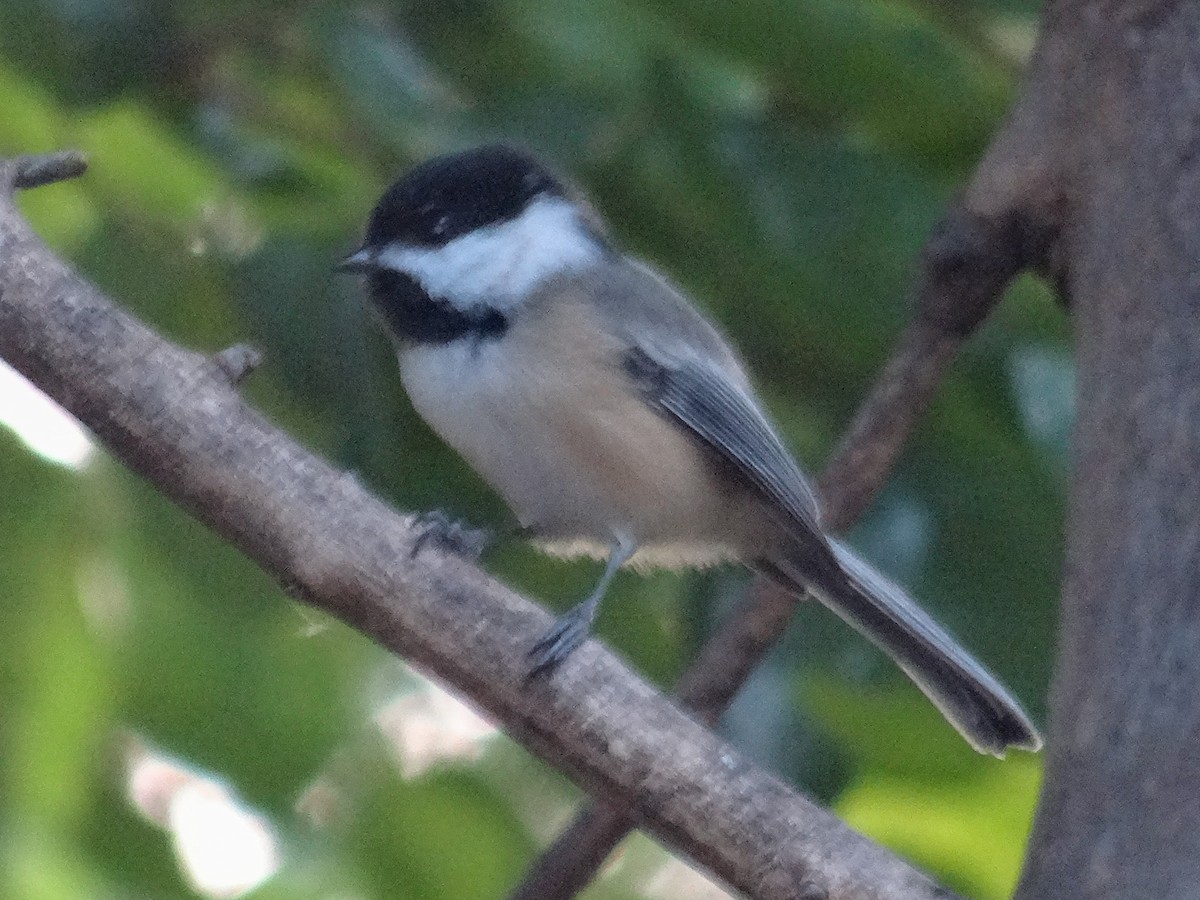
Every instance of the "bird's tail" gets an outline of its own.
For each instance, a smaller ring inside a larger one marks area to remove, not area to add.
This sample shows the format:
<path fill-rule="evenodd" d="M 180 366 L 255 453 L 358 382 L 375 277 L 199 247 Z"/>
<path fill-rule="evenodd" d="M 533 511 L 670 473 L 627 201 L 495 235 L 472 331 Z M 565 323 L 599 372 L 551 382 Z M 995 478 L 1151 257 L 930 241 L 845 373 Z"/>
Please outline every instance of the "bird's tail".
<path fill-rule="evenodd" d="M 793 588 L 811 592 L 835 613 L 890 656 L 975 750 L 1002 757 L 1009 746 L 1035 751 L 1041 748 L 1042 738 L 1022 708 L 1006 689 L 900 588 L 837 541 L 829 541 L 845 577 L 829 585 L 816 585 L 782 560 L 771 563 L 770 572 Z"/>

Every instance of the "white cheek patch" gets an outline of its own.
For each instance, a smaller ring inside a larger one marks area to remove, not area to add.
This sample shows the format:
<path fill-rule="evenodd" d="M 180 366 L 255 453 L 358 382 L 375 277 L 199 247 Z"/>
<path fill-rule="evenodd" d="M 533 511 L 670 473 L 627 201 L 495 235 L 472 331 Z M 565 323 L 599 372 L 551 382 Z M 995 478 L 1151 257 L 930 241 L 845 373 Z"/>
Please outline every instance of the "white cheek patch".
<path fill-rule="evenodd" d="M 573 206 L 562 199 L 542 196 L 531 202 L 519 216 L 506 222 L 475 230 L 434 249 L 393 243 L 380 251 L 377 263 L 414 277 L 431 296 L 441 298 L 463 310 L 485 303 L 502 311 L 518 305 L 531 291 L 548 278 L 589 267 L 600 259 L 603 251 L 581 223 Z"/>

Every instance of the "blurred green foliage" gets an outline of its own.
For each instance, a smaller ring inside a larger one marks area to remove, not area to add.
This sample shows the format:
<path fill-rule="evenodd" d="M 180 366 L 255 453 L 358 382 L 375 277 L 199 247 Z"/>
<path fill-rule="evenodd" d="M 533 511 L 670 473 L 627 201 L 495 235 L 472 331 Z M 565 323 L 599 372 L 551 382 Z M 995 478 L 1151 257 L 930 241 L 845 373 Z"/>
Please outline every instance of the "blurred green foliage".
<path fill-rule="evenodd" d="M 417 420 L 402 395 L 387 349 L 350 284 L 329 274 L 332 261 L 353 245 L 375 196 L 406 166 L 431 154 L 499 138 L 532 146 L 581 180 L 627 246 L 667 269 L 725 324 L 750 360 L 771 406 L 808 468 L 818 469 L 906 319 L 906 293 L 923 236 L 971 169 L 1009 103 L 1035 28 L 1032 0 L 789 0 L 454 0 L 308 4 L 156 0 L 5 0 L 0 11 L 0 154 L 79 147 L 93 162 L 87 178 L 25 195 L 22 208 L 47 240 L 84 273 L 170 337 L 209 352 L 248 339 L 267 353 L 247 392 L 277 422 L 408 510 L 442 506 L 478 522 L 503 523 L 501 505 Z M 413 675 L 360 637 L 294 606 L 255 567 L 103 456 L 77 471 L 45 461 L 0 429 L 0 897 L 28 900 L 87 897 L 193 897 L 165 833 L 131 806 L 125 782 L 132 747 L 152 747 L 224 780 L 279 833 L 282 868 L 254 897 L 501 897 L 565 813 L 573 790 L 506 740 L 487 741 L 476 759 L 447 759 L 423 774 L 404 775 L 375 722 L 390 697 L 419 688 Z M 1051 656 L 1073 374 L 1060 315 L 1040 285 L 1022 281 L 959 362 L 886 492 L 852 537 L 863 552 L 908 585 L 1041 715 Z M 982 899 L 1005 896 L 1016 876 L 1039 773 L 1029 757 L 997 762 L 973 756 L 889 664 L 823 612 L 808 608 L 726 720 L 731 741 L 965 892 Z M 669 685 L 746 581 L 740 572 L 620 577 L 601 634 L 651 678 Z M 494 572 L 560 607 L 586 591 L 596 567 L 549 562 L 517 546 L 495 554 Z M 590 898 L 638 897 L 661 852 L 638 840 Z"/>

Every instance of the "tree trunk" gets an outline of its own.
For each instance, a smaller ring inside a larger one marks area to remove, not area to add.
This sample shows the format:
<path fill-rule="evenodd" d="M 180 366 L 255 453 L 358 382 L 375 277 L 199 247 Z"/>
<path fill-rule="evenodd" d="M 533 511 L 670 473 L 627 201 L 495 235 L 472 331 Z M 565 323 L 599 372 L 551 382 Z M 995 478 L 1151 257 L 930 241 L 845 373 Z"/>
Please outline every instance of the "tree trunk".
<path fill-rule="evenodd" d="M 1060 2 L 1050 3 L 1028 87 L 1005 138 L 1013 173 L 1023 157 L 1037 160 L 1040 214 L 1056 224 L 1046 260 L 1070 305 L 1076 333 L 1079 376 L 1078 415 L 1059 653 L 1051 700 L 1049 753 L 1043 792 L 1018 898 L 1200 898 L 1200 5 L 1195 2 Z"/>

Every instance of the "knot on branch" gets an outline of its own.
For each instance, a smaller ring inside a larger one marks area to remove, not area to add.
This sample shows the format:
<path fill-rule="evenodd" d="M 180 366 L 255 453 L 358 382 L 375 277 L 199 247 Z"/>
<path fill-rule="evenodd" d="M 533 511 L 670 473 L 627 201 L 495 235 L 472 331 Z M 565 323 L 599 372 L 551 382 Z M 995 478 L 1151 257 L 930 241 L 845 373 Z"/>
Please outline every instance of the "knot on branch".
<path fill-rule="evenodd" d="M 999 301 L 1010 281 L 1023 270 L 1035 266 L 1045 258 L 1052 231 L 1051 227 L 1022 211 L 1015 211 L 999 216 L 983 216 L 959 206 L 954 208 L 935 226 L 922 251 L 922 270 L 916 293 L 918 319 L 943 333 L 965 338 L 975 330 Z"/>
<path fill-rule="evenodd" d="M 237 344 L 215 354 L 211 358 L 212 362 L 231 385 L 237 387 L 254 371 L 260 366 L 263 360 L 263 354 L 253 346 L 246 344 Z"/>

